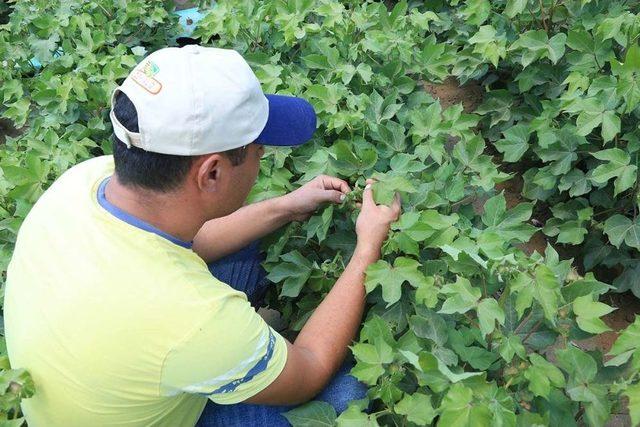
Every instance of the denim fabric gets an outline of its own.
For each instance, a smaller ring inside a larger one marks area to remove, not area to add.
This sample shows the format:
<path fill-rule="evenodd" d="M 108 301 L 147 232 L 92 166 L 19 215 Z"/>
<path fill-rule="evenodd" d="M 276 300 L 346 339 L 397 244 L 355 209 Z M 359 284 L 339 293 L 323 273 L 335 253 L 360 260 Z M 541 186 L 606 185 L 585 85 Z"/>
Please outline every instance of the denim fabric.
<path fill-rule="evenodd" d="M 267 285 L 265 273 L 260 264 L 262 257 L 259 250 L 259 242 L 255 242 L 236 253 L 210 264 L 209 269 L 215 277 L 233 287 L 246 293 L 250 302 L 255 307 L 259 306 L 266 291 Z M 277 427 L 290 425 L 281 414 L 296 406 L 274 406 L 249 404 L 219 405 L 209 401 L 195 427 L 245 427 L 262 426 Z M 352 362 L 345 362 L 339 371 L 327 386 L 315 399 L 324 401 L 331 404 L 338 414 L 346 409 L 350 401 L 365 398 L 367 387 L 348 374 L 352 366 Z"/>
<path fill-rule="evenodd" d="M 266 292 L 268 284 L 266 277 L 266 273 L 260 264 L 264 259 L 259 249 L 260 241 L 255 241 L 239 251 L 212 263 L 208 264 L 209 269 L 213 275 L 221 281 L 246 294 L 251 305 L 257 308 L 262 301 Z"/>
<path fill-rule="evenodd" d="M 290 425 L 282 413 L 294 408 L 296 406 L 275 406 L 250 404 L 220 405 L 208 401 L 196 427 L 252 427 L 257 426 L 282 427 Z M 338 414 L 344 411 L 352 400 L 365 398 L 367 387 L 348 374 L 353 365 L 345 363 L 327 386 L 315 399 L 324 401 L 331 404 Z"/>

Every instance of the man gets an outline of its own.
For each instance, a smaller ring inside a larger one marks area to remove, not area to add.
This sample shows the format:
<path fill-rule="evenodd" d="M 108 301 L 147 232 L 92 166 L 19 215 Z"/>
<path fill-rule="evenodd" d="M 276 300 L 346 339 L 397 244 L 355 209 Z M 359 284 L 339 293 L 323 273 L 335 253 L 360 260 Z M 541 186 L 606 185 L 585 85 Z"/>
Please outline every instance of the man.
<path fill-rule="evenodd" d="M 256 250 L 252 243 L 290 221 L 307 219 L 324 202 L 339 203 L 350 190 L 343 180 L 323 176 L 282 197 L 242 207 L 257 175 L 264 145 L 298 145 L 309 139 L 315 129 L 315 113 L 306 101 L 296 98 L 263 94 L 256 78 L 243 58 L 232 50 L 188 46 L 158 50 L 139 64 L 112 96 L 111 120 L 114 128 L 114 154 L 86 161 L 64 173 L 37 202 L 21 228 L 8 272 L 5 302 L 6 339 L 11 363 L 30 370 L 37 388 L 36 395 L 22 403 L 29 426 L 195 426 L 208 400 L 220 404 L 295 405 L 309 400 L 322 391 L 340 367 L 358 327 L 364 307 L 364 270 L 378 259 L 390 225 L 400 215 L 399 199 L 391 207 L 375 205 L 368 185 L 356 225 L 357 247 L 343 274 L 292 344 L 268 326 L 247 301 L 247 295 L 213 277 L 206 263 Z M 261 415 L 255 419 L 222 418 L 223 406 L 216 406 L 199 425 L 275 425 L 281 421 Z M 242 289 L 242 277 L 255 283 L 255 273 L 237 272 L 226 277 Z"/>

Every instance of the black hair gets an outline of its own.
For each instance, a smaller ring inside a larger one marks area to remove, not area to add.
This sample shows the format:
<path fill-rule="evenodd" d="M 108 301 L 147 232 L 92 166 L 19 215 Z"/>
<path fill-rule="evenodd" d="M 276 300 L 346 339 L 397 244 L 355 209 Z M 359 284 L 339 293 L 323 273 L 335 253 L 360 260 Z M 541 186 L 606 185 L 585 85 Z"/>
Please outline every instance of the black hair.
<path fill-rule="evenodd" d="M 173 155 L 150 152 L 134 146 L 128 147 L 114 135 L 112 139 L 115 168 L 115 172 L 120 183 L 126 186 L 137 187 L 160 192 L 166 192 L 174 190 L 180 187 L 184 181 L 193 163 L 199 156 L 189 156 Z M 125 128 L 132 132 L 139 132 L 138 119 L 136 108 L 127 95 L 122 92 L 118 92 L 115 99 L 114 112 L 115 116 Z M 230 159 L 233 166 L 241 164 L 246 157 L 246 149 L 242 147 L 222 152 Z"/>

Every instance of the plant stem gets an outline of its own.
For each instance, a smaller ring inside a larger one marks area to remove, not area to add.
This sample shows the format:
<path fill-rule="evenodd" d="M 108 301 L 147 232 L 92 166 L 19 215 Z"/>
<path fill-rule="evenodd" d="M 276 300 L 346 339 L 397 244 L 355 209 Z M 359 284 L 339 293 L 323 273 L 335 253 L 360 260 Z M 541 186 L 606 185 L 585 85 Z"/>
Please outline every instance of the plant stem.
<path fill-rule="evenodd" d="M 540 14 L 540 18 L 541 24 L 542 24 L 545 31 L 546 32 L 548 32 L 548 26 L 544 16 L 545 15 L 545 11 L 544 7 L 543 0 L 539 0 Z"/>
<path fill-rule="evenodd" d="M 533 309 L 531 309 L 530 312 L 522 321 L 516 328 L 513 333 L 515 334 L 513 335 L 517 335 L 520 330 L 523 326 L 524 324 L 528 323 L 528 322 L 532 315 L 533 311 Z"/>
<path fill-rule="evenodd" d="M 467 313 L 464 314 L 467 319 L 474 327 L 479 329 L 479 324 Z"/>
<path fill-rule="evenodd" d="M 461 204 L 467 203 L 475 199 L 476 197 L 476 195 L 474 194 L 469 196 L 468 196 L 457 202 L 451 204 L 450 207 L 451 208 Z"/>
<path fill-rule="evenodd" d="M 512 382 L 515 377 L 511 377 L 508 381 L 504 386 L 505 389 L 508 389 L 510 386 Z"/>
<path fill-rule="evenodd" d="M 112 18 L 112 14 L 107 11 L 104 7 L 103 5 L 98 2 L 96 4 L 100 7 L 109 18 Z"/>
<path fill-rule="evenodd" d="M 542 322 L 544 318 L 541 318 L 527 334 L 522 341 L 523 345 L 531 335 L 538 329 Z"/>
<path fill-rule="evenodd" d="M 553 25 L 553 17 L 555 10 L 555 9 L 558 5 L 560 1 L 561 0 L 555 0 L 551 7 L 549 11 L 549 16 L 548 18 L 550 25 Z"/>
<path fill-rule="evenodd" d="M 482 278 L 483 292 L 483 297 L 486 298 L 487 296 L 487 291 L 486 278 L 483 274 Z"/>

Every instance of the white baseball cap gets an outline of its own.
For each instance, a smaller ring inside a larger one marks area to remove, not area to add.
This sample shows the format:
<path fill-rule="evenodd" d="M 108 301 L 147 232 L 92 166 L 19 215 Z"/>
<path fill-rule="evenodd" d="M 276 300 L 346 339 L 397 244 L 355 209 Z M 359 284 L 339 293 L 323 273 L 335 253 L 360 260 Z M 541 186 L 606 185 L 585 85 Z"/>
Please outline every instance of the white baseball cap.
<path fill-rule="evenodd" d="M 263 94 L 260 83 L 245 60 L 234 50 L 189 45 L 181 48 L 173 47 L 161 49 L 152 53 L 137 65 L 121 85 L 114 90 L 111 99 L 110 117 L 116 137 L 129 147 L 136 146 L 146 151 L 177 155 L 199 155 L 225 151 L 243 146 L 253 142 L 268 145 L 299 145 L 310 139 L 316 129 L 316 116 L 312 106 L 305 100 L 298 97 Z M 124 92 L 137 110 L 139 132 L 133 132 L 124 127 L 115 116 L 114 108 L 117 92 Z"/>

